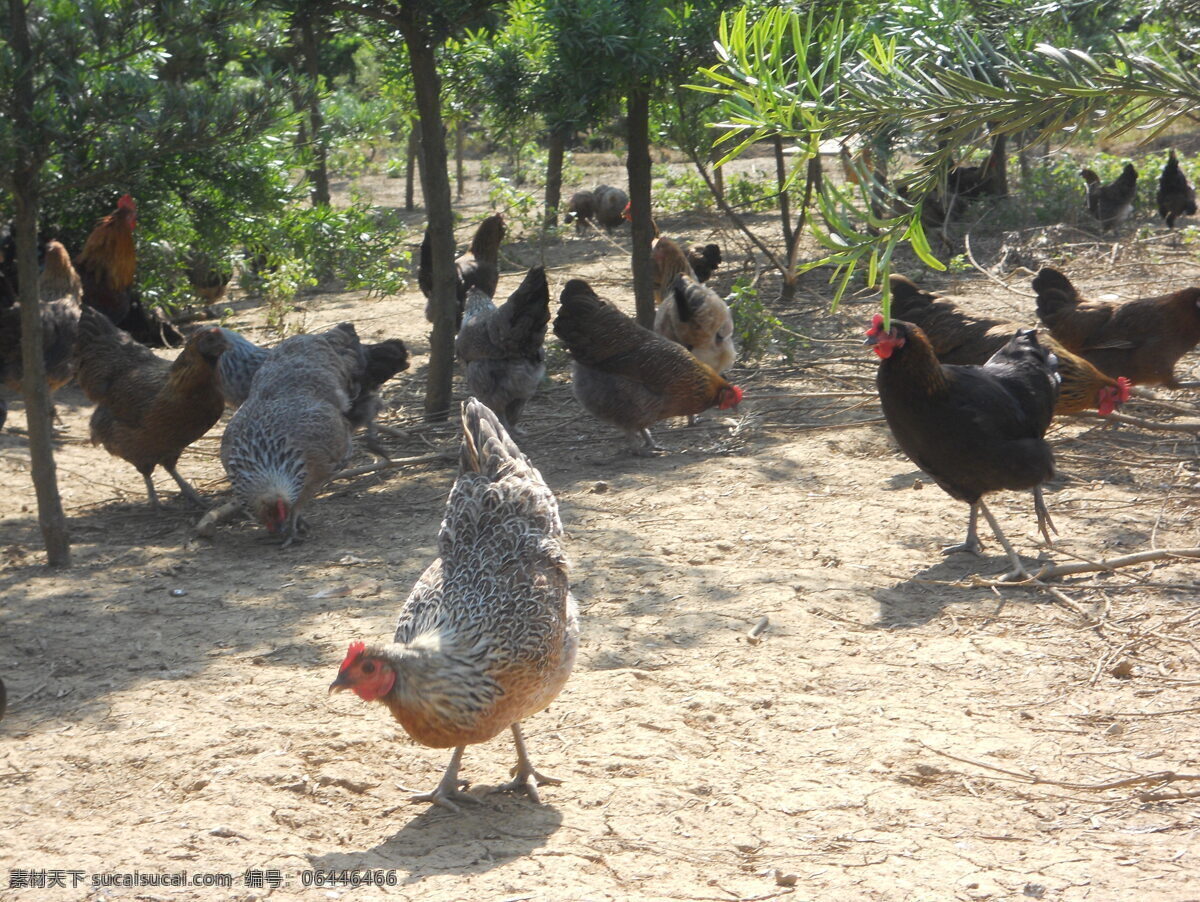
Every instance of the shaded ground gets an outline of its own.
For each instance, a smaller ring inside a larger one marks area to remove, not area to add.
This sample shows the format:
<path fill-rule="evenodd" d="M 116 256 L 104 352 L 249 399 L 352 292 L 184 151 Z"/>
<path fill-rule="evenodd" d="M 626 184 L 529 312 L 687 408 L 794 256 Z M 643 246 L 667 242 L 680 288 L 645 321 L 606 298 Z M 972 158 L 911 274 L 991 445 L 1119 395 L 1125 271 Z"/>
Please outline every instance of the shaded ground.
<path fill-rule="evenodd" d="M 350 889 L 305 887 L 305 872 L 380 869 L 397 881 L 388 896 L 424 900 L 687 900 L 1200 899 L 1198 818 L 1194 783 L 1130 779 L 1162 771 L 1199 775 L 1197 564 L 1165 561 L 1062 584 L 1064 598 L 977 581 L 1006 569 L 994 541 L 983 560 L 937 553 L 964 530 L 966 509 L 929 484 L 892 446 L 871 391 L 874 368 L 859 339 L 876 302 L 862 298 L 831 314 L 819 280 L 783 319 L 795 333 L 794 356 L 736 370 L 748 400 L 734 417 L 661 425 L 655 436 L 676 453 L 649 462 L 621 455 L 616 436 L 582 413 L 571 396 L 565 355 L 552 348 L 550 378 L 528 408 L 525 448 L 560 497 L 584 624 L 579 667 L 558 702 L 525 727 L 538 767 L 566 781 L 543 791 L 544 806 L 497 794 L 460 816 L 407 803 L 407 788 L 430 788 L 447 756 L 412 744 L 380 707 L 325 694 L 349 639 L 390 635 L 398 606 L 430 558 L 453 471 L 431 463 L 339 482 L 312 507 L 310 541 L 281 551 L 246 523 L 223 527 L 211 542 L 189 538 L 196 514 L 174 500 L 163 513 L 148 510 L 136 471 L 86 443 L 89 407 L 75 387 L 61 391 L 60 479 L 75 538 L 77 566 L 61 575 L 40 569 L 20 403 L 0 436 L 1 668 L 11 707 L 0 729 L 0 899 L 339 899 Z M 1097 559 L 1153 548 L 1197 546 L 1200 485 L 1195 437 L 1073 422 L 1053 428 L 1060 473 L 1047 496 L 1061 535 L 1053 552 L 1039 547 L 1029 496 L 1000 495 L 992 507 L 1023 555 Z M 294 318 L 313 330 L 351 318 L 367 340 L 400 335 L 414 352 L 414 369 L 388 386 L 388 444 L 397 458 L 455 446 L 454 427 L 419 422 L 428 333 L 416 289 L 398 297 L 313 294 Z M 1189 246 L 1156 236 L 1117 247 L 1078 230 L 1060 238 L 1083 290 L 1132 297 L 1200 277 Z M 548 262 L 553 292 L 578 275 L 628 308 L 627 234 L 505 247 L 504 295 L 535 260 Z M 1032 319 L 1027 275 L 1010 275 L 1012 290 L 974 273 L 925 282 L 957 290 L 974 310 Z M 92 888 L 94 876 L 135 871 L 234 874 L 232 889 Z M 747 252 L 714 218 L 659 216 L 664 232 L 726 244 L 725 289 Z M 223 495 L 218 428 L 184 455 L 179 469 L 206 494 Z M 468 749 L 462 774 L 479 787 L 507 780 L 512 744 L 499 740 Z M 7 890 L 14 869 L 79 869 L 86 882 L 76 889 Z M 263 311 L 241 303 L 231 325 L 262 337 Z M 486 208 L 477 185 L 463 207 L 462 242 Z M 246 887 L 246 869 L 279 870 L 283 887 Z M 972 249 L 988 265 L 1006 238 L 981 236 Z M 395 203 L 400 183 L 366 179 L 378 200 Z M 616 158 L 593 171 L 597 181 L 619 182 Z M 1035 234 L 1006 239 L 1046 259 Z M 1132 403 L 1127 413 L 1168 418 L 1165 408 Z M 771 624 L 757 645 L 744 634 L 765 615 Z"/>

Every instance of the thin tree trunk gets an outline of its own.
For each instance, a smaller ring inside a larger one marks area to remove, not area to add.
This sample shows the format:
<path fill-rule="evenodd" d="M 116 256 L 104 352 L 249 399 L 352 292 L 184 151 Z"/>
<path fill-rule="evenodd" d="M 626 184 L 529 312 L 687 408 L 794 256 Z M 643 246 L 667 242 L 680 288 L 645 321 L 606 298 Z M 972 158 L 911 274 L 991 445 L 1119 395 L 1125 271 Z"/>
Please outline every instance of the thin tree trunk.
<path fill-rule="evenodd" d="M 632 269 L 637 321 L 647 328 L 652 328 L 655 316 L 654 289 L 651 256 L 653 233 L 651 210 L 651 163 L 649 151 L 649 92 L 647 84 L 638 84 L 630 90 L 627 100 L 628 133 L 627 168 L 631 204 L 632 244 Z"/>
<path fill-rule="evenodd" d="M 465 140 L 465 129 L 464 120 L 460 118 L 455 122 L 455 145 L 456 198 L 461 201 L 464 196 L 465 175 L 464 170 Z"/>
<path fill-rule="evenodd" d="M 422 187 L 427 215 L 432 261 L 432 304 L 434 318 L 425 402 L 426 420 L 445 420 L 451 407 L 455 335 L 458 303 L 457 298 L 451 195 L 447 163 L 447 151 L 441 111 L 440 84 L 434 51 L 418 28 L 410 26 L 403 30 L 409 53 L 416 103 L 421 125 L 420 155 Z"/>
<path fill-rule="evenodd" d="M 565 127 L 551 130 L 548 140 L 548 154 L 545 195 L 545 224 L 547 228 L 555 228 L 558 223 L 558 214 L 561 203 L 563 167 L 566 141 L 568 131 Z"/>
<path fill-rule="evenodd" d="M 302 53 L 307 79 L 306 103 L 311 136 L 312 167 L 309 171 L 311 186 L 311 198 L 314 206 L 329 206 L 331 199 L 327 160 L 327 150 L 320 101 L 319 47 L 311 13 L 305 12 L 299 20 Z"/>
<path fill-rule="evenodd" d="M 797 276 L 796 269 L 798 261 L 800 242 L 804 232 L 808 214 L 814 193 L 820 191 L 823 177 L 820 155 L 810 157 L 807 164 L 805 190 L 796 226 L 792 233 L 792 238 L 788 246 L 787 268 L 783 275 L 783 284 L 781 290 L 781 300 L 792 300 L 795 296 Z"/>
<path fill-rule="evenodd" d="M 996 197 L 1003 197 L 1008 195 L 1007 141 L 1008 137 L 1005 133 L 994 136 L 989 160 L 989 168 L 994 179 L 993 186 Z"/>
<path fill-rule="evenodd" d="M 720 202 L 725 200 L 725 187 L 723 171 L 723 167 L 715 167 L 712 172 L 713 176 L 714 192 L 716 199 Z"/>
<path fill-rule="evenodd" d="M 415 191 L 416 171 L 419 152 L 420 131 L 418 123 L 413 123 L 409 133 L 406 151 L 406 170 L 405 207 L 406 211 L 411 212 L 415 209 Z"/>
<path fill-rule="evenodd" d="M 787 191 L 783 189 L 787 182 L 787 165 L 783 142 L 781 136 L 774 136 L 773 145 L 776 168 L 777 187 L 784 244 L 788 250 L 790 259 L 794 238 L 791 221 L 790 200 Z"/>
<path fill-rule="evenodd" d="M 37 261 L 37 222 L 40 190 L 39 181 L 41 162 L 33 155 L 34 60 L 26 19 L 25 0 L 9 0 L 11 45 L 16 67 L 12 114 L 16 135 L 30 136 L 28 141 L 20 142 L 13 178 L 22 345 L 23 388 L 32 474 L 38 505 L 38 517 L 50 567 L 64 567 L 70 565 L 70 540 L 58 488 L 52 441 L 52 414 L 45 372 Z"/>

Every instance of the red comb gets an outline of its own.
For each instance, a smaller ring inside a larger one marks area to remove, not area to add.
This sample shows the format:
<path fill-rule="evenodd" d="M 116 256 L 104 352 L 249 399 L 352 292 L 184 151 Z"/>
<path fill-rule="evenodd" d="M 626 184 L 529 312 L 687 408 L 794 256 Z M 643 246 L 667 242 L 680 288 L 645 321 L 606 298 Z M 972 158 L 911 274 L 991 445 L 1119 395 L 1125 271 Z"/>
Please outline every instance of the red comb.
<path fill-rule="evenodd" d="M 136 203 L 130 194 L 126 193 L 118 201 L 118 208 L 136 211 Z"/>
<path fill-rule="evenodd" d="M 873 316 L 871 328 L 867 332 L 868 335 L 874 335 L 883 331 L 883 318 L 881 314 L 877 314 Z"/>
<path fill-rule="evenodd" d="M 1117 379 L 1119 401 L 1124 402 L 1128 401 L 1131 395 L 1132 384 L 1128 378 L 1122 376 Z"/>
<path fill-rule="evenodd" d="M 350 643 L 347 654 L 339 668 L 339 672 L 343 671 L 355 662 L 365 651 L 365 642 L 361 641 L 355 641 Z"/>

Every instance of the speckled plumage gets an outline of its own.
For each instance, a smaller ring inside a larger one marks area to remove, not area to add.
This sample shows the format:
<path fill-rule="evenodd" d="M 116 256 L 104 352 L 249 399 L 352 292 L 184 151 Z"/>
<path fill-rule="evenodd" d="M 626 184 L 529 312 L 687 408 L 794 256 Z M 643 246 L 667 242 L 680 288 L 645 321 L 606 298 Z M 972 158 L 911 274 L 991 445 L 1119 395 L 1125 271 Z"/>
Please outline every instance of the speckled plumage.
<path fill-rule="evenodd" d="M 299 511 L 348 460 L 352 451 L 351 426 L 347 418 L 357 386 L 366 366 L 365 353 L 352 325 L 342 323 L 323 334 L 294 336 L 271 350 L 254 377 L 248 397 L 229 422 L 222 440 L 221 459 L 238 498 L 248 511 L 267 526 L 282 533 L 287 544 L 295 537 Z M 270 519 L 279 502 L 284 505 L 285 517 L 281 523 Z"/>
<path fill-rule="evenodd" d="M 218 364 L 219 385 L 227 406 L 235 409 L 241 406 L 249 395 L 253 377 L 268 355 L 268 350 L 253 343 L 234 330 L 222 328 L 221 332 L 225 336 L 228 347 Z"/>
<path fill-rule="evenodd" d="M 353 649 L 333 688 L 351 688 L 353 672 L 366 661 L 379 661 L 396 673 L 393 687 L 379 698 L 414 740 L 432 747 L 459 749 L 441 786 L 429 799 L 444 804 L 450 800 L 462 746 L 482 742 L 511 727 L 517 736 L 521 789 L 536 775 L 524 754 L 518 723 L 547 706 L 558 694 L 572 670 L 578 642 L 577 608 L 568 586 L 567 566 L 561 542 L 563 532 L 555 496 L 506 432 L 493 412 L 473 397 L 464 404 L 460 473 L 450 495 L 439 536 L 439 555 L 420 577 L 402 607 L 393 644 Z"/>
<path fill-rule="evenodd" d="M 527 401 L 535 392 L 545 372 L 544 340 L 549 317 L 549 291 L 543 267 L 537 266 L 530 270 L 521 284 L 503 305 L 497 308 L 488 295 L 477 289 L 468 290 L 466 311 L 455 345 L 457 354 L 464 362 L 468 390 L 494 411 L 507 428 L 514 428 Z"/>

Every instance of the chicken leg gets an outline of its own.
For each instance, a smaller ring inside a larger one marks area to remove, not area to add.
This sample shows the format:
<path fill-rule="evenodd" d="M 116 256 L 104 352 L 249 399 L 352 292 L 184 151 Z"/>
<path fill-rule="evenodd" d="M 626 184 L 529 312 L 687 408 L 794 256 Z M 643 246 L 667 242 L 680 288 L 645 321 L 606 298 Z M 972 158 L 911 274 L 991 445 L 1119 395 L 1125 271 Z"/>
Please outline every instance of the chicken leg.
<path fill-rule="evenodd" d="M 654 440 L 648 428 L 643 428 L 639 430 L 631 430 L 627 433 L 631 441 L 631 454 L 642 457 L 654 457 L 667 453 L 667 449 L 657 444 Z"/>
<path fill-rule="evenodd" d="M 511 727 L 519 763 L 510 772 L 516 777 L 511 781 L 498 787 L 499 791 L 508 792 L 524 792 L 536 804 L 540 804 L 540 798 L 536 788 L 540 785 L 560 785 L 563 781 L 539 773 L 533 766 L 528 756 L 521 728 L 519 723 L 513 723 Z"/>
<path fill-rule="evenodd" d="M 1053 542 L 1049 534 L 1048 529 L 1057 534 L 1058 532 L 1053 522 L 1045 505 L 1040 485 L 1033 489 L 1034 500 L 1039 530 L 1049 546 L 1053 547 Z"/>
<path fill-rule="evenodd" d="M 480 804 L 481 800 L 461 790 L 459 786 L 466 786 L 465 781 L 458 780 L 458 773 L 465 746 L 460 746 L 455 748 L 446 770 L 439 784 L 432 791 L 413 795 L 410 800 L 414 802 L 428 802 L 456 813 L 461 813 L 457 802 L 465 802 Z"/>
<path fill-rule="evenodd" d="M 1014 566 L 1013 570 L 1000 577 L 1001 581 L 1010 582 L 1018 579 L 1027 580 L 1033 579 L 1008 541 L 995 518 L 981 499 L 978 503 L 978 507 L 983 513 L 997 539 L 1001 544 Z"/>
<path fill-rule="evenodd" d="M 965 539 L 962 543 L 946 546 L 941 549 L 943 556 L 963 551 L 980 556 L 982 552 L 982 545 L 977 536 L 977 523 L 980 501 L 975 504 L 970 505 L 970 509 L 967 534 Z"/>
<path fill-rule="evenodd" d="M 191 502 L 199 507 L 203 508 L 207 507 L 204 501 L 190 484 L 185 481 L 179 474 L 174 466 L 163 464 L 163 468 L 169 473 L 178 485 L 183 496 Z"/>

